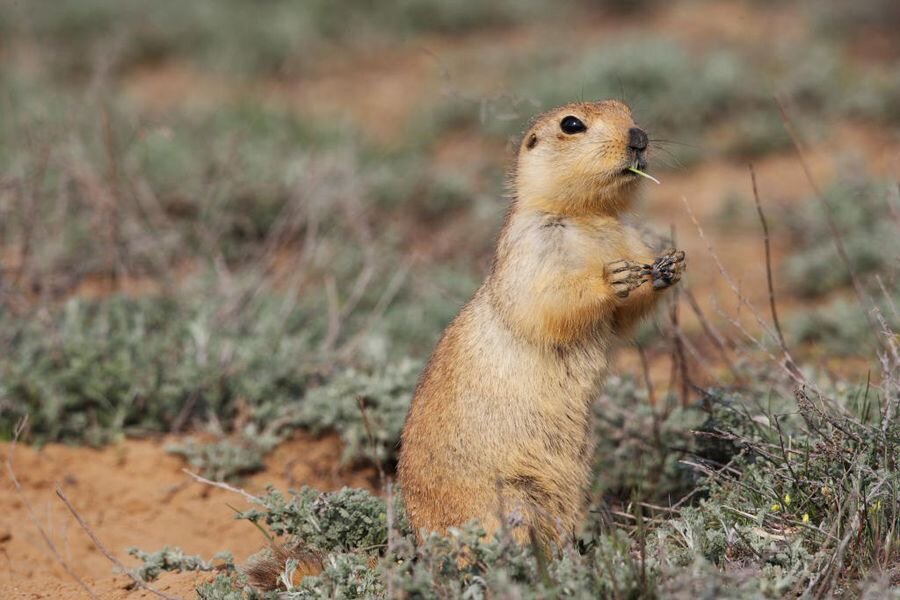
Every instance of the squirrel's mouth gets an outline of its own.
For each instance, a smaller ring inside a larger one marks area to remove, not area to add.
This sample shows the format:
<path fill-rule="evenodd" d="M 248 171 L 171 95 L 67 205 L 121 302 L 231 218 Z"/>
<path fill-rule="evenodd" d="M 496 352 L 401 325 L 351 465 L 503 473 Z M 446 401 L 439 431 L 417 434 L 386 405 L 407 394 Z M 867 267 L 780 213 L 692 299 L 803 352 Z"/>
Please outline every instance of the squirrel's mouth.
<path fill-rule="evenodd" d="M 639 176 L 634 172 L 634 168 L 639 171 L 643 171 L 647 169 L 648 164 L 646 160 L 642 155 L 638 155 L 633 159 L 629 165 L 622 170 L 622 174 L 634 177 Z"/>
<path fill-rule="evenodd" d="M 647 164 L 646 160 L 644 160 L 642 156 L 638 155 L 635 159 L 633 166 L 630 166 L 623 170 L 622 175 L 634 177 L 643 177 L 659 185 L 660 181 L 651 175 L 645 172 Z"/>

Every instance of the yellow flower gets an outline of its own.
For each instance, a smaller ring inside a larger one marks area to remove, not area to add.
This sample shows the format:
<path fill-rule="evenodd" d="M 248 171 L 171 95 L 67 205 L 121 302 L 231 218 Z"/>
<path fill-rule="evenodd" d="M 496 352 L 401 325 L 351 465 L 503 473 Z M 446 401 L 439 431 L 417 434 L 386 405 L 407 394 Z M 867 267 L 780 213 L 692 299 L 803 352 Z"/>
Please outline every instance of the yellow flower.
<path fill-rule="evenodd" d="M 791 503 L 791 497 L 789 493 L 784 495 L 784 502 L 786 506 L 789 506 Z"/>
<path fill-rule="evenodd" d="M 782 509 L 780 504 L 776 502 L 777 503 L 772 504 L 771 509 L 773 512 L 777 512 Z"/>
<path fill-rule="evenodd" d="M 806 524 L 807 523 L 809 523 L 810 518 L 808 513 L 804 513 L 802 517 L 802 522 Z"/>

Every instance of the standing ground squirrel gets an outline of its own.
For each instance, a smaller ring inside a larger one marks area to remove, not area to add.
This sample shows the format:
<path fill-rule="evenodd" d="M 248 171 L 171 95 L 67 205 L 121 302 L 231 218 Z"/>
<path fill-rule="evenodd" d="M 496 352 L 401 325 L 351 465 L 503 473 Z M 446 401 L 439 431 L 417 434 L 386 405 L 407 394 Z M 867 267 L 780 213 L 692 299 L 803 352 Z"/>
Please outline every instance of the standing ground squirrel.
<path fill-rule="evenodd" d="M 629 107 L 618 101 L 568 104 L 539 116 L 524 136 L 518 154 L 511 208 L 499 237 L 493 267 L 487 279 L 444 332 L 420 380 L 402 434 L 399 474 L 409 518 L 416 529 L 439 532 L 477 518 L 490 536 L 506 519 L 515 538 L 524 542 L 533 530 L 546 543 L 558 542 L 575 530 L 583 512 L 589 484 L 592 451 L 591 405 L 608 373 L 608 352 L 615 336 L 626 331 L 654 306 L 664 289 L 678 282 L 685 267 L 684 252 L 671 250 L 657 258 L 638 233 L 620 219 L 629 208 L 641 178 L 632 169 L 646 168 L 647 135 L 634 124 Z"/>

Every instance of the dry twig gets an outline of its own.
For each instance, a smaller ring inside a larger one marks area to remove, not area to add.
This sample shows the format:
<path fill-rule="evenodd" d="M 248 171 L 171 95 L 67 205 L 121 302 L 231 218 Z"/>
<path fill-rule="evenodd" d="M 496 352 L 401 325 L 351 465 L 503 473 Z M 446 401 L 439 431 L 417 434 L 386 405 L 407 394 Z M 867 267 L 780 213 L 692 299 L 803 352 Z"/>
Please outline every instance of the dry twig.
<path fill-rule="evenodd" d="M 792 121 L 784 105 L 779 98 L 775 97 L 774 99 L 780 111 L 783 123 L 795 150 L 804 173 L 817 199 L 821 205 L 837 252 L 849 274 L 853 288 L 867 321 L 878 340 L 878 329 L 877 325 L 869 313 L 868 309 L 871 305 L 855 270 L 846 251 L 843 238 L 836 223 L 830 206 L 817 182 L 813 176 L 802 149 L 799 137 Z"/>
<path fill-rule="evenodd" d="M 147 591 L 165 600 L 181 600 L 180 598 L 166 594 L 151 586 L 136 575 L 108 550 L 76 510 L 60 487 L 56 487 L 56 493 L 72 514 L 76 520 L 102 554 L 122 572 L 128 576 L 134 583 L 138 587 Z"/>
<path fill-rule="evenodd" d="M 96 600 L 100 599 L 73 570 L 63 558 L 48 534 L 39 521 L 33 509 L 31 504 L 25 496 L 20 483 L 17 478 L 12 463 L 13 456 L 19 437 L 27 425 L 27 415 L 20 420 L 15 429 L 14 434 L 5 462 L 7 473 L 12 482 L 18 497 L 28 513 L 30 519 L 39 532 L 44 542 L 53 556 L 67 574 L 84 590 L 87 595 Z"/>
<path fill-rule="evenodd" d="M 765 258 L 769 303 L 773 321 L 777 337 L 787 361 L 788 368 L 797 371 L 796 364 L 787 346 L 780 323 L 777 310 L 772 272 L 770 238 L 768 224 L 762 207 L 758 190 L 756 174 L 752 162 L 749 166 L 751 178 L 754 199 L 757 211 L 762 227 L 764 236 Z"/>
<path fill-rule="evenodd" d="M 377 448 L 374 435 L 365 405 L 365 399 L 361 396 L 357 396 L 357 404 L 361 414 L 365 431 L 369 441 L 372 458 L 376 466 L 382 486 L 386 485 L 386 478 L 381 459 L 378 455 Z"/>
<path fill-rule="evenodd" d="M 238 488 L 227 483 L 210 480 L 190 471 L 190 470 L 183 468 L 182 471 L 200 483 L 225 490 L 240 495 L 245 498 L 248 502 L 256 504 L 264 504 L 262 499 L 240 488 Z"/>
<path fill-rule="evenodd" d="M 688 203 L 687 198 L 683 196 L 682 199 L 689 217 L 696 228 L 701 239 L 705 244 L 709 253 L 712 257 L 720 273 L 736 296 L 739 302 L 739 306 L 746 306 L 763 331 L 771 337 L 777 339 L 777 335 L 751 302 L 746 297 L 741 291 L 732 277 L 724 267 L 720 259 Z M 800 373 L 795 371 L 776 359 L 761 341 L 752 336 L 739 322 L 723 314 L 736 328 L 763 351 L 767 353 L 774 362 L 779 363 L 795 383 L 802 385 L 807 383 Z M 786 362 L 791 360 L 789 356 L 785 355 Z"/>

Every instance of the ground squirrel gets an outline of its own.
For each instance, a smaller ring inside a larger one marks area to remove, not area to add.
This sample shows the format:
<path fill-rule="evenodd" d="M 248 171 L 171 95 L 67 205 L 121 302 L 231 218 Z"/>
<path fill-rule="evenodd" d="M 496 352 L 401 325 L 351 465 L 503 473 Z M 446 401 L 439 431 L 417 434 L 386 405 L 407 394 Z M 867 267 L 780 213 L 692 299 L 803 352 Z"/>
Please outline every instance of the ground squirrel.
<path fill-rule="evenodd" d="M 661 291 L 678 282 L 685 267 L 684 252 L 671 250 L 658 257 L 621 218 L 629 208 L 646 164 L 648 136 L 635 125 L 629 108 L 619 101 L 570 104 L 540 115 L 522 138 L 512 182 L 513 200 L 498 241 L 492 269 L 488 277 L 443 334 L 420 380 L 403 430 L 398 472 L 409 517 L 416 529 L 441 532 L 477 518 L 490 536 L 506 518 L 515 538 L 524 542 L 532 531 L 548 543 L 558 542 L 575 530 L 583 512 L 589 483 L 592 450 L 591 405 L 608 372 L 608 352 L 615 336 L 627 330 L 660 300 Z"/>

